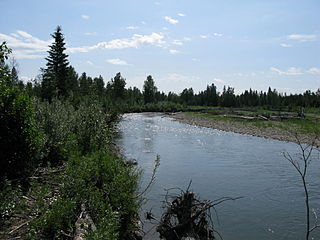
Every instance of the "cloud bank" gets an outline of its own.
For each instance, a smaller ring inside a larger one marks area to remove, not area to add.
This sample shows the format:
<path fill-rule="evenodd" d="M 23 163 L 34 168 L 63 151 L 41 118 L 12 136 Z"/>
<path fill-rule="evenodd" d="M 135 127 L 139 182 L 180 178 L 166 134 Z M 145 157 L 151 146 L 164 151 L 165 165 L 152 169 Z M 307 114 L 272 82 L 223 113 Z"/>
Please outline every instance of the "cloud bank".
<path fill-rule="evenodd" d="M 25 31 L 19 30 L 9 35 L 0 33 L 0 42 L 6 41 L 8 46 L 13 49 L 13 56 L 17 59 L 34 59 L 41 58 L 45 57 L 45 53 L 49 50 L 49 45 L 52 45 L 53 39 L 45 41 L 33 36 Z M 152 46 L 163 47 L 165 43 L 164 36 L 162 33 L 152 33 L 148 35 L 133 34 L 131 38 L 113 39 L 114 40 L 100 42 L 96 44 L 88 46 L 72 47 L 67 47 L 67 52 L 72 53 L 83 52 L 83 53 L 99 49 L 104 50 L 118 49 L 133 48 L 140 48 L 144 46 L 150 45 Z"/>

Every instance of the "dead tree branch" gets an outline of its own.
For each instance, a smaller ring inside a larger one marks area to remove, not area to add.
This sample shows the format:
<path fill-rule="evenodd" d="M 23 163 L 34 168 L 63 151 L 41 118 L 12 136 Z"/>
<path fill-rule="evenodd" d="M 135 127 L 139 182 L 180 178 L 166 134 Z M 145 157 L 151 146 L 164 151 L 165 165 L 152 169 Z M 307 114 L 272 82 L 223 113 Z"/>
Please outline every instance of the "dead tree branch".
<path fill-rule="evenodd" d="M 306 179 L 308 171 L 308 166 L 309 168 L 312 158 L 312 154 L 314 150 L 314 146 L 317 139 L 317 137 L 314 137 L 313 141 L 309 144 L 302 144 L 299 137 L 297 133 L 293 134 L 295 135 L 296 141 L 299 147 L 301 156 L 300 156 L 298 160 L 295 160 L 288 152 L 284 152 L 283 155 L 286 160 L 289 161 L 299 174 L 303 185 L 304 191 L 305 200 L 306 214 L 306 230 L 305 239 L 308 240 L 311 232 L 320 227 L 320 225 L 317 225 L 317 222 L 315 224 L 313 227 L 310 227 L 310 208 L 309 193 L 307 181 Z M 317 216 L 315 212 L 314 213 L 315 215 L 317 220 Z M 301 166 L 299 162 L 299 160 L 302 164 Z"/>

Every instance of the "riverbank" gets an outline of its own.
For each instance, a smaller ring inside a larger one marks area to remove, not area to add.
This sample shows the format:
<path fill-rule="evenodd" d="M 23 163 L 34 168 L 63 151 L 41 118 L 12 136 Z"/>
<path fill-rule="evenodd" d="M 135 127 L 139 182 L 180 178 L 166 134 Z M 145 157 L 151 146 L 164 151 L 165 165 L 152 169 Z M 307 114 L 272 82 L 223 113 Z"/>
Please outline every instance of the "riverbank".
<path fill-rule="evenodd" d="M 231 119 L 227 117 L 219 116 L 213 116 L 209 114 L 202 114 L 186 112 L 178 112 L 169 116 L 180 122 L 192 125 L 217 129 L 223 131 L 232 132 L 254 136 L 279 140 L 281 141 L 296 142 L 299 140 L 301 143 L 312 144 L 318 148 L 320 145 L 320 141 L 319 137 L 314 134 L 310 133 L 305 133 L 294 125 L 276 121 L 269 121 L 265 124 L 261 124 L 261 122 L 243 120 L 239 120 Z M 299 137 L 296 137 L 295 132 L 297 132 Z"/>

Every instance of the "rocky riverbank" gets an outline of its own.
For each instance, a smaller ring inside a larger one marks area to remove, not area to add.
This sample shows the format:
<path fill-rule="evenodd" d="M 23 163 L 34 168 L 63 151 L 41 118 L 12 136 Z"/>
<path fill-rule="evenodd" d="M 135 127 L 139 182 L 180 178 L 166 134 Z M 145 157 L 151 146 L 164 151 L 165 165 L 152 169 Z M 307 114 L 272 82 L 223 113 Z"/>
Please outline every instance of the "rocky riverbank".
<path fill-rule="evenodd" d="M 200 116 L 193 114 L 182 112 L 181 112 L 170 115 L 170 116 L 180 122 L 188 124 L 193 125 L 204 127 L 212 128 L 224 131 L 250 135 L 259 137 L 270 138 L 282 141 L 294 142 L 298 142 L 298 139 L 301 143 L 312 144 L 318 148 L 320 145 L 320 138 L 315 139 L 315 136 L 311 134 L 299 134 L 298 137 L 294 134 L 294 129 L 292 129 L 292 132 L 284 130 L 279 128 L 271 127 L 259 127 L 249 123 L 244 123 L 240 121 L 222 120 Z"/>

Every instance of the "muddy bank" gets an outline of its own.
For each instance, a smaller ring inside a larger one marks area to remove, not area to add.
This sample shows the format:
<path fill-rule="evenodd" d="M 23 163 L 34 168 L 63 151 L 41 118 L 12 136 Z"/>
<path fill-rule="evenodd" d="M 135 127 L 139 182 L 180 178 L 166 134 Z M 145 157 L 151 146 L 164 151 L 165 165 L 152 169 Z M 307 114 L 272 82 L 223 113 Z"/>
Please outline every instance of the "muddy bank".
<path fill-rule="evenodd" d="M 219 120 L 195 115 L 182 112 L 178 112 L 169 116 L 183 123 L 204 127 L 212 128 L 224 131 L 250 135 L 259 137 L 270 138 L 282 141 L 297 142 L 297 139 L 294 133 L 294 129 L 292 129 L 292 133 L 278 128 L 274 128 L 268 127 L 262 128 L 255 126 L 252 124 L 246 124 L 239 122 L 235 121 Z M 320 141 L 318 137 L 315 141 L 315 136 L 308 134 L 299 134 L 299 140 L 301 143 L 312 144 L 313 142 L 316 147 L 320 147 Z"/>

